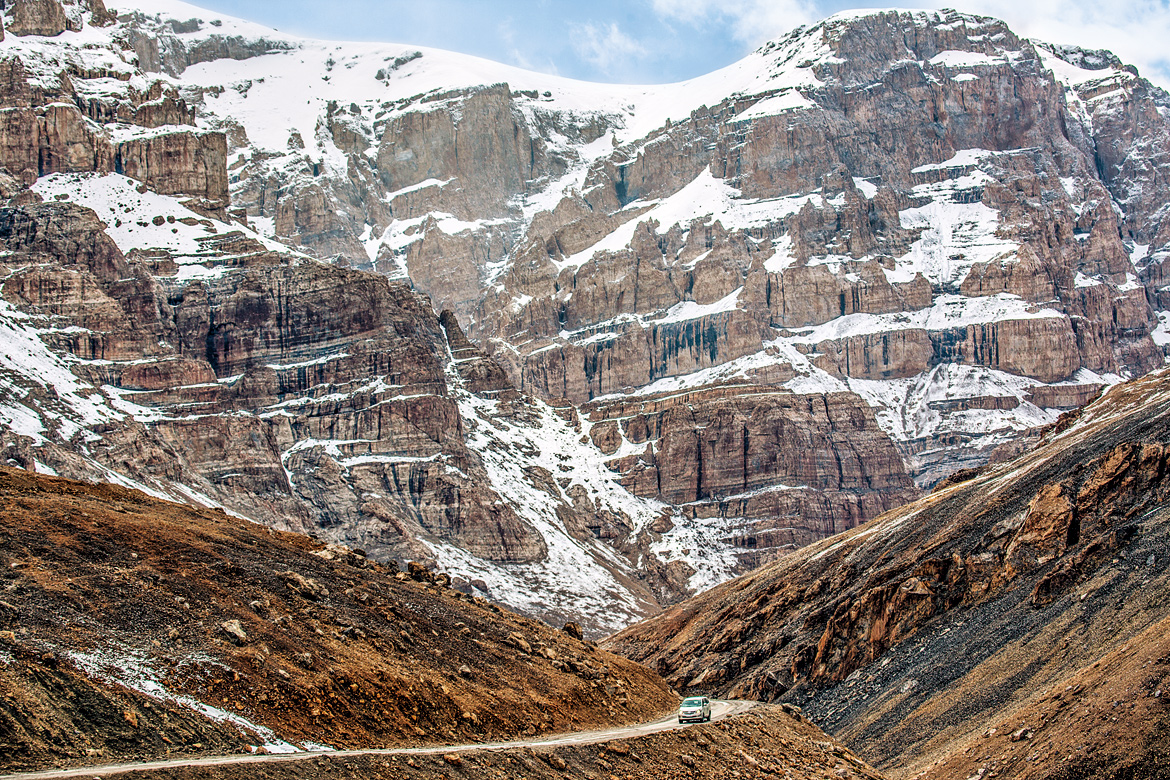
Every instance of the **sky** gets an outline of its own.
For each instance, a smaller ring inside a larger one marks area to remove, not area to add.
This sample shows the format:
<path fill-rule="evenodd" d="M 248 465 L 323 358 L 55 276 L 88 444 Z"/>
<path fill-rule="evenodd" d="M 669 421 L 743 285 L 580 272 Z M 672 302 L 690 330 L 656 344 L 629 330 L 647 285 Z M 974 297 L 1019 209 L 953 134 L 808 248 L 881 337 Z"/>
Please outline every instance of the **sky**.
<path fill-rule="evenodd" d="M 392 42 L 459 51 L 527 68 L 592 81 L 632 83 L 661 83 L 685 80 L 730 64 L 763 43 L 799 25 L 811 23 L 840 10 L 862 7 L 884 7 L 888 4 L 824 0 L 453 0 L 191 0 L 194 4 L 311 38 Z M 1052 42 L 1110 49 L 1160 86 L 1170 88 L 1170 0 L 943 0 L 902 0 L 902 8 L 950 8 L 1004 18 L 1018 34 Z"/>

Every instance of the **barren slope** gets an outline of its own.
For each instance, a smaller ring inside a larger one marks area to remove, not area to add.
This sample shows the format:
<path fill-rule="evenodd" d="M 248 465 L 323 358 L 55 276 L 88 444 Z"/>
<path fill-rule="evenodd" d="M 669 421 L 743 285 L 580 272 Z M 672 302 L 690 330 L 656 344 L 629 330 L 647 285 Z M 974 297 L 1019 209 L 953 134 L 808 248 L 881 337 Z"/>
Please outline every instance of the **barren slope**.
<path fill-rule="evenodd" d="M 904 775 L 925 769 L 927 776 L 966 777 L 967 770 L 1010 776 L 1063 772 L 1069 777 L 1153 769 L 1168 725 L 1161 684 L 1168 668 L 1159 628 L 1170 614 L 1166 562 L 1170 552 L 1170 373 L 1164 370 L 1114 389 L 1078 417 L 1066 419 L 1035 451 L 952 485 L 841 537 L 821 542 L 615 635 L 608 646 L 657 667 L 679 690 L 724 692 L 801 703 L 813 719 L 879 766 Z M 1039 744 L 1011 746 L 1003 737 L 1023 729 Z M 989 727 L 998 728 L 990 745 L 976 742 Z"/>
<path fill-rule="evenodd" d="M 654 673 L 573 637 L 430 581 L 423 573 L 417 582 L 345 549 L 233 519 L 220 512 L 167 503 L 121 487 L 84 484 L 0 467 L 0 623 L 0 764 L 8 768 L 103 762 L 131 757 L 299 749 L 309 746 L 358 747 L 461 742 L 644 721 L 673 706 L 676 699 Z"/>

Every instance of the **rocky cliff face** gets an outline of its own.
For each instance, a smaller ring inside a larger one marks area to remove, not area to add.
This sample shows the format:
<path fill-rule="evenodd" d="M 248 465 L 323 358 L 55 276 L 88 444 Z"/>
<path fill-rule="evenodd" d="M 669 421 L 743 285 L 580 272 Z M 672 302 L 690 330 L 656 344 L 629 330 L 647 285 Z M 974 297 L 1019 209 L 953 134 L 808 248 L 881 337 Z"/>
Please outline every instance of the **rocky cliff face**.
<path fill-rule="evenodd" d="M 520 608 L 612 626 L 823 536 L 858 525 L 1092 397 L 1104 386 L 1162 363 L 1167 97 L 1110 56 L 1025 42 L 997 21 L 947 12 L 846 14 L 788 35 L 714 75 L 653 89 L 580 84 L 434 50 L 307 41 L 183 4 L 128 0 L 114 18 L 99 2 L 30 1 L 9 6 L 0 54 L 0 186 L 11 214 L 7 320 L 61 382 L 45 384 L 27 361 L 15 368 L 7 432 L 20 458 L 82 477 L 113 471 L 175 498 L 187 490 L 266 522 L 329 534 L 385 557 L 431 559 Z M 116 247 L 87 248 L 94 262 L 74 262 L 69 235 L 98 225 L 61 199 L 95 211 Z M 572 597 L 533 598 L 534 583 L 556 582 Z M 93 406 L 58 421 L 60 403 Z"/>
<path fill-rule="evenodd" d="M 234 198 L 259 230 L 311 253 L 408 280 L 458 317 L 471 339 L 493 354 L 517 388 L 551 401 L 565 397 L 601 422 L 633 398 L 730 385 L 765 385 L 799 394 L 854 393 L 868 405 L 921 487 L 959 468 L 986 462 L 994 450 L 1122 378 L 1143 373 L 1164 361 L 1160 270 L 1165 251 L 1166 95 L 1109 55 L 1027 42 L 996 20 L 959 14 L 879 12 L 841 15 L 793 33 L 710 77 L 651 90 L 577 84 L 439 52 L 390 46 L 342 47 L 288 39 L 226 19 L 154 17 L 146 2 L 127 23 L 135 40 L 154 40 L 171 58 L 146 65 L 173 74 L 203 127 L 222 128 L 229 138 Z M 213 71 L 185 65 L 208 61 L 227 39 L 239 43 Z M 285 99 L 294 84 L 310 98 L 303 108 Z M 833 510 L 832 527 L 855 523 L 853 512 Z M 875 507 L 888 500 L 872 494 L 860 500 Z"/>
<path fill-rule="evenodd" d="M 489 292 L 472 333 L 522 346 L 502 359 L 527 389 L 581 401 L 647 388 L 689 386 L 745 378 L 771 363 L 778 383 L 796 391 L 855 391 L 870 403 L 925 485 L 968 458 L 979 461 L 1007 431 L 1055 419 L 1056 407 L 1037 407 L 1026 395 L 1030 387 L 1100 384 L 1110 375 L 1143 373 L 1163 361 L 1150 292 L 1141 282 L 1164 215 L 1112 172 L 1099 177 L 1100 144 L 1127 145 L 1091 133 L 1146 114 L 1155 123 L 1142 131 L 1142 159 L 1159 160 L 1166 143 L 1161 93 L 1118 67 L 1084 71 L 984 18 L 881 13 L 839 17 L 795 34 L 752 55 L 761 71 L 767 62 L 780 74 L 746 88 L 722 73 L 724 83 L 741 87 L 719 102 L 616 150 L 590 170 L 586 185 L 589 208 L 532 224 L 498 295 Z M 919 453 L 948 448 L 948 464 L 928 463 Z M 1131 213 L 1111 207 L 1127 197 L 1135 204 Z"/>
<path fill-rule="evenodd" d="M 730 388 L 705 388 L 681 394 L 654 395 L 588 407 L 589 436 L 630 492 L 676 507 L 677 515 L 659 520 L 646 535 L 671 580 L 682 586 L 688 581 L 708 588 L 734 570 L 768 561 L 776 550 L 789 550 L 847 529 L 917 496 L 902 467 L 896 448 L 880 431 L 867 407 L 853 394 L 795 395 L 762 385 Z M 738 563 L 722 571 L 711 564 L 712 557 L 729 542 L 736 551 Z"/>
<path fill-rule="evenodd" d="M 3 245 L 3 395 L 0 406 L 6 460 L 39 470 L 131 485 L 154 495 L 228 509 L 241 517 L 350 544 L 381 560 L 442 562 L 464 574 L 459 585 L 553 620 L 581 619 L 590 631 L 614 627 L 657 608 L 647 575 L 586 530 L 592 515 L 610 513 L 630 534 L 658 516 L 662 507 L 628 494 L 578 440 L 581 434 L 549 408 L 516 393 L 499 367 L 466 339 L 453 315 L 436 316 L 428 300 L 386 277 L 324 265 L 225 219 L 229 200 L 225 134 L 189 126 L 195 113 L 165 78 L 146 78 L 126 49 L 77 47 L 68 36 L 76 28 L 92 34 L 109 22 L 99 4 L 59 8 L 71 21 L 67 31 L 23 33 L 5 52 L 7 134 L 0 241 Z M 567 439 L 578 452 L 568 465 L 540 466 L 540 436 Z M 126 26 L 114 26 L 114 37 L 129 46 Z"/>
<path fill-rule="evenodd" d="M 4 247 L 5 401 L 7 458 L 45 471 L 123 482 L 151 493 L 218 507 L 278 528 L 313 533 L 360 548 L 380 560 L 453 561 L 463 574 L 461 585 L 553 620 L 584 619 L 591 630 L 615 626 L 657 608 L 644 574 L 586 530 L 594 516 L 612 515 L 630 535 L 661 513 L 661 506 L 626 493 L 557 410 L 514 392 L 500 368 L 466 339 L 451 313 L 436 317 L 427 300 L 382 276 L 338 268 L 300 256 L 241 227 L 202 217 L 174 197 L 159 195 L 121 175 L 60 174 L 43 178 L 0 211 L 0 242 Z"/>
<path fill-rule="evenodd" d="M 1170 517 L 1165 509 L 1170 432 L 1166 369 L 1114 389 L 1080 413 L 1067 415 L 1035 451 L 979 473 L 958 475 L 925 497 L 887 514 L 864 528 L 816 544 L 615 635 L 609 647 L 656 667 L 678 689 L 794 702 L 878 766 L 894 768 L 899 776 L 964 778 L 977 772 L 1024 778 L 1059 771 L 1103 775 L 1155 762 L 1167 716 L 1159 699 L 1166 672 L 1160 635 L 1169 616 L 1162 597 L 1168 584 L 1164 561 Z"/>

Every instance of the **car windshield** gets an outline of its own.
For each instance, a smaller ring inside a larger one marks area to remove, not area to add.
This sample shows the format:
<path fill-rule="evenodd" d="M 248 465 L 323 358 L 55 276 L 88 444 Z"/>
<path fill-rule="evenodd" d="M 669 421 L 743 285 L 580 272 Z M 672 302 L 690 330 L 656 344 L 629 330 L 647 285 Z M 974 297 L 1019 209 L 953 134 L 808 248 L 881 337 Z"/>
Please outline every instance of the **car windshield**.
<path fill-rule="evenodd" d="M 701 698 L 688 698 L 682 702 L 681 706 L 688 707 L 694 706 L 695 707 L 702 706 L 703 702 Z"/>

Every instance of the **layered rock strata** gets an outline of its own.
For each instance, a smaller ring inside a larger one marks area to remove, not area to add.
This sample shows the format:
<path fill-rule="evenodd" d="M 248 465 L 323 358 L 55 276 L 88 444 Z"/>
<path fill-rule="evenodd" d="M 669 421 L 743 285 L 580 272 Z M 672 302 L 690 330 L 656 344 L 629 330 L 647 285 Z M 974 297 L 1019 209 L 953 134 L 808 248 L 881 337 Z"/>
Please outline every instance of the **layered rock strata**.
<path fill-rule="evenodd" d="M 238 485 L 199 492 L 258 504 L 241 513 L 328 525 L 330 533 L 394 556 L 427 556 L 535 611 L 530 582 L 562 576 L 557 550 L 612 581 L 627 615 L 718 581 L 827 533 L 852 527 L 915 495 L 912 483 L 925 487 L 961 467 L 975 467 L 1125 376 L 1141 374 L 1164 360 L 1161 264 L 1166 255 L 1166 95 L 1107 54 L 1026 42 L 997 20 L 948 12 L 846 14 L 794 31 L 717 74 L 653 90 L 581 84 L 433 50 L 301 40 L 219 14 L 128 0 L 116 20 L 97 2 L 58 3 L 66 25 L 11 34 L 0 45 L 0 158 L 11 208 L 63 197 L 96 208 L 140 282 L 103 288 L 101 329 L 63 318 L 52 345 L 85 360 L 160 360 L 160 368 L 109 368 L 115 391 L 133 391 L 145 410 L 181 408 L 187 425 L 131 412 L 175 446 L 208 408 L 232 433 L 199 441 L 198 469 Z M 345 274 L 327 282 L 296 251 L 404 281 L 451 314 L 407 327 L 432 355 L 421 377 L 383 388 L 397 369 L 378 355 L 412 349 L 364 329 L 402 325 L 295 313 L 286 306 L 406 305 L 406 291 Z M 161 312 L 134 341 L 107 326 L 122 305 Z M 224 467 L 216 454 L 243 435 L 246 470 Z M 112 174 L 103 192 L 85 174 Z M 463 466 L 479 457 L 489 480 Z M 599 601 L 588 620 L 605 620 Z"/>
<path fill-rule="evenodd" d="M 957 469 L 983 464 L 996 449 L 1122 378 L 1143 373 L 1164 361 L 1159 278 L 1164 249 L 1165 94 L 1109 55 L 1024 41 L 997 20 L 953 13 L 874 12 L 839 16 L 794 32 L 714 75 L 650 91 L 576 84 L 438 52 L 403 47 L 335 48 L 238 26 L 255 46 L 237 50 L 231 76 L 182 69 L 187 52 L 199 63 L 236 22 L 195 20 L 178 33 L 165 17 L 141 13 L 128 21 L 135 37 L 164 41 L 184 98 L 199 106 L 202 126 L 224 128 L 231 145 L 234 196 L 259 229 L 317 255 L 407 279 L 457 316 L 472 340 L 489 350 L 518 388 L 551 401 L 566 398 L 604 417 L 607 402 L 729 383 L 778 386 L 799 394 L 856 393 L 870 406 L 922 487 Z M 305 110 L 281 108 L 293 56 L 315 67 Z M 267 125 L 274 110 L 287 120 L 288 130 Z M 849 512 L 833 515 L 836 528 L 854 522 Z"/>
<path fill-rule="evenodd" d="M 789 550 L 855 526 L 918 496 L 891 441 L 882 435 L 869 409 L 854 394 L 796 395 L 768 386 L 737 386 L 639 398 L 587 408 L 589 436 L 629 491 L 677 508 L 678 515 L 650 527 L 651 548 L 673 574 L 700 571 L 704 587 L 714 584 L 719 578 L 703 572 L 702 560 L 724 541 L 738 550 L 738 567 L 753 567 L 772 558 L 778 550 Z"/>

